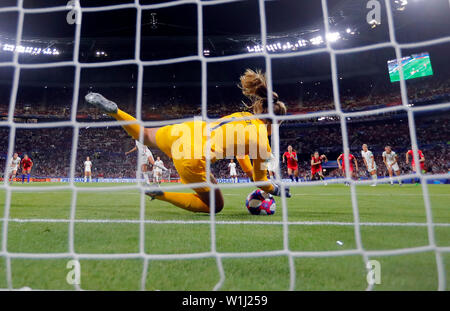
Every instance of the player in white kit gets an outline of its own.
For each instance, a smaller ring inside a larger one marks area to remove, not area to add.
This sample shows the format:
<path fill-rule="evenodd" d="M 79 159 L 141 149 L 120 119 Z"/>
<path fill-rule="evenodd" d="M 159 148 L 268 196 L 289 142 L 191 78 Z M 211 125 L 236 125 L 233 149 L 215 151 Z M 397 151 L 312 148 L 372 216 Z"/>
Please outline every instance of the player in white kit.
<path fill-rule="evenodd" d="M 138 159 L 141 165 L 141 171 L 147 184 L 150 184 L 148 168 L 149 163 L 150 164 L 154 165 L 155 162 L 152 154 L 148 147 L 136 140 L 135 142 L 136 146 L 132 149 L 124 153 L 127 155 L 137 150 L 139 158 Z"/>
<path fill-rule="evenodd" d="M 398 177 L 401 174 L 399 166 L 397 161 L 398 157 L 396 153 L 394 152 L 390 146 L 386 146 L 384 151 L 382 155 L 383 157 L 383 161 L 385 164 L 388 170 L 390 178 L 390 182 L 392 186 L 394 183 L 392 179 L 393 175 L 393 171 Z M 399 184 L 401 185 L 402 184 L 401 180 L 399 180 Z"/>
<path fill-rule="evenodd" d="M 164 164 L 161 160 L 159 156 L 158 156 L 156 161 L 154 162 L 153 175 L 153 182 L 159 184 L 161 184 L 162 178 L 162 172 L 163 170 L 167 170 L 167 168 L 165 168 Z"/>
<path fill-rule="evenodd" d="M 87 182 L 88 178 L 90 183 L 91 181 L 92 183 L 92 173 L 91 175 L 92 169 L 92 162 L 91 162 L 89 157 L 87 157 L 85 162 L 84 163 L 84 182 Z"/>
<path fill-rule="evenodd" d="M 19 168 L 20 162 L 21 164 L 21 158 L 17 156 L 19 155 L 16 153 L 15 152 L 13 156 L 10 160 L 8 167 L 8 179 L 11 177 L 10 181 L 13 182 L 16 177 L 17 172 Z"/>
<path fill-rule="evenodd" d="M 377 174 L 377 168 L 373 153 L 369 150 L 367 144 L 363 144 L 361 154 L 365 165 L 370 175 L 373 180 L 373 184 L 370 186 L 376 186 Z"/>
<path fill-rule="evenodd" d="M 269 173 L 269 178 L 272 180 L 274 180 L 276 176 L 276 170 L 279 162 L 271 152 L 270 157 L 267 161 L 267 169 Z"/>
<path fill-rule="evenodd" d="M 233 159 L 231 159 L 229 165 L 228 163 L 228 167 L 230 170 L 230 176 L 233 182 L 234 183 L 238 183 L 236 168 L 236 164 Z"/>

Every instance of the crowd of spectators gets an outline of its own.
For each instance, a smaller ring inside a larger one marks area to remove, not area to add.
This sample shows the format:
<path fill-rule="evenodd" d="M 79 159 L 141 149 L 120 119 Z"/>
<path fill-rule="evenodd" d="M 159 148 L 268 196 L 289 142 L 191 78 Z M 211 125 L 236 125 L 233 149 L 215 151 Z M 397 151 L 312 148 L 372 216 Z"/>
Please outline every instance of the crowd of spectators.
<path fill-rule="evenodd" d="M 96 128 L 79 128 L 77 149 L 72 147 L 74 130 L 71 126 L 39 129 L 16 129 L 14 150 L 21 155 L 28 154 L 34 162 L 33 176 L 65 177 L 70 175 L 71 152 L 76 151 L 76 177 L 83 176 L 83 163 L 88 155 L 93 163 L 93 175 L 97 177 L 112 178 L 132 178 L 136 176 L 137 160 L 137 153 L 125 156 L 125 152 L 134 148 L 134 142 L 121 127 Z M 366 175 L 360 152 L 362 144 L 367 143 L 375 156 L 379 175 L 386 175 L 387 171 L 381 156 L 385 146 L 390 145 L 399 156 L 399 163 L 403 173 L 408 173 L 412 169 L 405 163 L 405 152 L 411 148 L 409 127 L 406 119 L 394 119 L 396 120 L 361 121 L 347 124 L 348 135 L 350 150 L 357 158 L 360 170 L 359 175 Z M 319 123 L 309 124 L 302 123 L 290 125 L 280 127 L 280 156 L 290 144 L 297 151 L 299 159 L 299 172 L 302 177 L 309 177 L 311 154 L 316 150 L 325 155 L 333 162 L 342 152 L 342 138 L 340 124 Z M 450 166 L 450 116 L 446 114 L 422 116 L 416 119 L 416 130 L 419 146 L 425 154 L 427 171 L 434 174 L 447 173 Z M 7 127 L 0 129 L 0 161 L 4 164 L 7 155 L 9 132 Z M 220 160 L 212 165 L 212 171 L 217 178 L 228 178 L 228 160 Z M 160 156 L 165 164 L 171 171 L 171 178 L 178 177 L 171 160 L 159 150 L 153 150 L 154 156 Z M 340 174 L 335 167 L 327 169 L 326 175 L 332 177 Z M 245 177 L 244 173 L 238 168 L 238 176 Z M 286 176 L 285 166 L 281 165 L 284 176 Z"/>
<path fill-rule="evenodd" d="M 133 148 L 134 143 L 120 127 L 99 128 L 80 127 L 77 148 L 72 147 L 74 128 L 70 127 L 36 129 L 17 129 L 15 136 L 15 150 L 22 155 L 27 153 L 35 163 L 33 174 L 37 176 L 66 177 L 70 175 L 71 152 L 76 150 L 76 176 L 83 175 L 83 162 L 88 155 L 92 160 L 94 176 L 109 178 L 136 177 L 137 154 L 125 156 L 125 152 Z M 201 116 L 201 89 L 197 87 L 169 87 L 154 89 L 142 89 L 143 106 L 139 110 L 136 106 L 136 91 L 133 87 L 96 89 L 86 86 L 81 86 L 76 118 L 84 123 L 110 119 L 96 109 L 88 106 L 82 98 L 89 90 L 98 91 L 115 100 L 122 109 L 133 115 L 140 111 L 143 120 L 164 120 Z M 406 173 L 410 170 L 404 160 L 404 153 L 411 147 L 408 119 L 400 113 L 390 113 L 347 120 L 350 151 L 358 158 L 361 174 L 365 174 L 360 152 L 362 143 L 366 143 L 375 154 L 380 176 L 387 173 L 381 157 L 385 145 L 390 145 L 399 154 L 401 170 Z M 327 155 L 330 160 L 335 160 L 342 151 L 342 135 L 339 119 L 336 117 L 286 121 L 280 128 L 280 154 L 284 152 L 290 143 L 298 153 L 300 176 L 309 176 L 310 156 L 315 149 Z M 34 87 L 20 89 L 15 107 L 15 121 L 33 123 L 70 120 L 72 112 L 73 89 L 68 86 L 62 87 L 45 86 L 38 89 Z M 428 170 L 432 173 L 447 173 L 450 161 L 448 151 L 450 140 L 448 109 L 444 114 L 423 115 L 416 119 L 417 136 L 420 148 L 424 151 Z M 391 87 L 381 96 L 379 91 L 364 95 L 359 92 L 342 92 L 341 103 L 344 110 L 357 110 L 396 105 L 401 105 L 400 92 Z M 412 105 L 432 104 L 450 101 L 450 80 L 431 80 L 425 83 L 408 82 L 408 99 Z M 316 83 L 314 88 L 301 94 L 283 98 L 292 114 L 299 114 L 334 109 L 333 97 L 320 92 L 321 87 Z M 217 117 L 245 109 L 244 104 L 236 99 L 236 90 L 230 91 L 232 86 L 224 87 L 216 86 L 208 90 L 208 116 Z M 8 151 L 9 127 L 2 127 L 0 131 L 0 167 L 4 167 L 4 162 Z M 212 171 L 218 177 L 228 177 L 228 160 L 222 160 L 213 164 Z M 171 178 L 177 178 L 177 173 L 168 157 L 154 150 L 155 157 L 160 155 L 166 166 L 171 169 Z M 9 109 L 7 100 L 0 105 L 0 120 L 7 118 Z M 328 177 L 340 174 L 335 168 L 327 171 Z M 0 85 L 0 93 L 8 97 L 8 88 Z M 244 176 L 243 172 L 238 169 L 238 175 Z M 287 92 L 288 85 L 280 90 Z"/>
<path fill-rule="evenodd" d="M 148 88 L 144 86 L 142 93 L 141 119 L 146 120 L 163 120 L 185 118 L 201 115 L 201 87 L 178 87 L 174 85 L 155 88 Z M 19 90 L 14 112 L 17 118 L 23 117 L 52 118 L 57 120 L 70 119 L 72 110 L 73 86 L 51 86 L 23 87 Z M 290 114 L 304 114 L 322 111 L 335 110 L 335 105 L 330 84 L 317 82 L 301 85 L 289 84 L 279 87 L 280 98 L 286 103 Z M 373 90 L 361 91 L 357 84 L 351 89 L 340 89 L 340 101 L 342 109 L 348 112 L 402 105 L 399 84 L 389 87 L 373 86 Z M 100 92 L 118 103 L 121 109 L 135 115 L 137 110 L 136 103 L 136 87 L 94 88 L 90 86 L 81 86 L 79 93 L 79 100 L 77 104 L 77 119 L 82 120 L 96 120 L 104 118 L 104 114 L 84 103 L 84 95 L 90 91 Z M 408 81 L 407 89 L 409 105 L 417 105 L 441 103 L 450 101 L 450 80 L 430 79 L 417 83 Z M 244 105 L 239 97 L 237 86 L 226 86 L 208 87 L 207 112 L 209 117 L 218 117 L 245 109 Z M 0 118 L 7 116 L 9 108 L 7 103 L 1 103 L 0 108 Z M 9 98 L 10 86 L 0 85 L 0 94 L 4 94 L 5 99 Z"/>

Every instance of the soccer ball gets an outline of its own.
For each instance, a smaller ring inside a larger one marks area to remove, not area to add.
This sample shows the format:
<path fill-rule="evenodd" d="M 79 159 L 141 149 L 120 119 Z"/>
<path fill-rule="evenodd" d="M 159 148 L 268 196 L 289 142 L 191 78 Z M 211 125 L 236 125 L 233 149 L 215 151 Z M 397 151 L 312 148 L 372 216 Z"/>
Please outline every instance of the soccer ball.
<path fill-rule="evenodd" d="M 247 197 L 246 202 L 246 206 L 250 214 L 255 215 L 273 215 L 276 210 L 276 203 L 273 196 L 259 189 L 257 189 L 250 193 Z"/>

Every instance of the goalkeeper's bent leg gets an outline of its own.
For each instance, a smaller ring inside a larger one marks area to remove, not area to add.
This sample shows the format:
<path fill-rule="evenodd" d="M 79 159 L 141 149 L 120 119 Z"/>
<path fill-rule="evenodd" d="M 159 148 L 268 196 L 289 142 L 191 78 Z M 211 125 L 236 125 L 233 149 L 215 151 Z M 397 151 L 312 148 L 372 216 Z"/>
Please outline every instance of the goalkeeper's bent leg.
<path fill-rule="evenodd" d="M 171 203 L 172 204 L 183 209 L 193 212 L 198 212 L 209 213 L 210 209 L 209 206 L 204 203 L 197 194 L 187 193 L 182 193 L 166 192 L 161 195 L 155 196 L 156 199 Z"/>
<path fill-rule="evenodd" d="M 156 133 L 161 127 L 151 128 L 145 128 L 137 124 L 127 124 L 122 126 L 125 130 L 133 139 L 138 140 L 140 139 L 140 134 L 142 130 L 143 133 L 144 144 L 150 147 L 160 149 L 156 142 Z M 109 115 L 114 118 L 118 121 L 138 121 L 134 117 L 123 111 L 118 108 L 116 113 L 110 113 Z"/>
<path fill-rule="evenodd" d="M 210 192 L 199 192 L 196 194 L 188 193 L 162 192 L 155 194 L 147 194 L 155 199 L 164 201 L 172 204 L 183 209 L 194 212 L 210 213 L 210 207 L 209 200 Z M 215 193 L 215 211 L 216 213 L 220 212 L 223 208 L 224 204 L 222 194 L 218 188 Z"/>
<path fill-rule="evenodd" d="M 196 194 L 188 193 L 184 193 L 164 192 L 160 190 L 154 191 L 147 191 L 146 194 L 153 198 L 151 199 L 156 199 L 168 202 L 176 206 L 189 211 L 196 212 L 210 213 L 210 208 L 212 205 L 210 201 L 210 190 L 201 190 L 197 188 L 192 189 L 197 192 Z M 215 189 L 214 196 L 214 207 L 215 213 L 219 213 L 223 209 L 224 205 L 224 199 L 220 189 Z M 211 183 L 216 184 L 217 182 L 211 174 Z"/>
<path fill-rule="evenodd" d="M 138 140 L 139 140 L 140 136 L 140 131 L 144 129 L 143 127 L 142 127 L 138 124 L 130 124 L 128 125 L 124 125 L 122 126 L 125 130 L 133 139 Z M 117 113 L 110 113 L 109 115 L 113 117 L 118 121 L 137 121 L 134 117 L 123 111 L 119 109 L 118 108 Z"/>
<path fill-rule="evenodd" d="M 141 130 L 145 131 L 144 132 L 144 144 L 153 147 L 157 147 L 155 138 L 156 132 L 159 128 L 152 128 L 146 129 L 138 124 L 136 119 L 132 116 L 118 108 L 117 104 L 105 98 L 99 93 L 90 93 L 85 96 L 85 100 L 92 105 L 97 107 L 101 110 L 117 120 L 118 121 L 126 121 L 137 122 L 134 124 L 128 124 L 122 126 L 125 130 L 133 139 L 138 140 L 140 139 Z"/>

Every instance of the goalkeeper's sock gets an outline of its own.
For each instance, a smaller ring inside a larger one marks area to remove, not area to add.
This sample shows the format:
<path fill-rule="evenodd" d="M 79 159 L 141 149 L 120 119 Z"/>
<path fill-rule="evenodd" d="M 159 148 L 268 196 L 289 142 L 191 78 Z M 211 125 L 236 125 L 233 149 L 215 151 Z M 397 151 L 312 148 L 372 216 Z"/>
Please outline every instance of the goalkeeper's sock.
<path fill-rule="evenodd" d="M 139 140 L 141 128 L 144 129 L 138 124 L 130 124 L 128 125 L 124 125 L 122 126 L 128 134 L 136 140 Z M 118 108 L 117 113 L 112 113 L 109 115 L 113 117 L 118 121 L 137 121 L 134 117 L 123 111 L 119 109 Z"/>
<path fill-rule="evenodd" d="M 194 212 L 198 212 L 209 213 L 210 210 L 208 206 L 201 200 L 197 194 L 187 193 L 182 193 L 166 192 L 161 195 L 155 196 L 156 199 L 171 203 L 172 204 L 183 209 L 188 210 Z"/>

